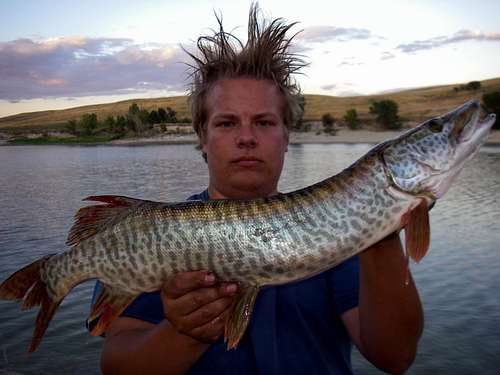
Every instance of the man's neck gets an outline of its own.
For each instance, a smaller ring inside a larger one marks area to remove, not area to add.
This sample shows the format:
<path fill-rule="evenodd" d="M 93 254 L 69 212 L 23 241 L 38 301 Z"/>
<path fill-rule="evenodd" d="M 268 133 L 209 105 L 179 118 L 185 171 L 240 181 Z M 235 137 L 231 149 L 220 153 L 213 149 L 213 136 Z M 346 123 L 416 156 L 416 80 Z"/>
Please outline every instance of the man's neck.
<path fill-rule="evenodd" d="M 269 193 L 258 194 L 254 191 L 242 191 L 238 190 L 227 192 L 222 192 L 210 185 L 209 184 L 208 190 L 208 194 L 210 199 L 253 199 L 267 197 L 279 194 L 278 193 L 277 189 Z"/>

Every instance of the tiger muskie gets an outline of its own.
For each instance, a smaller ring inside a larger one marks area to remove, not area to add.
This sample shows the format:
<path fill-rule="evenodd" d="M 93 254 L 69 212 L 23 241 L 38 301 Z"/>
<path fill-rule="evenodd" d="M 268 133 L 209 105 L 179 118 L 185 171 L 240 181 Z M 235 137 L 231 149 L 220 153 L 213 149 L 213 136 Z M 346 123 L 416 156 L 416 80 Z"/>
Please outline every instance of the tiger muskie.
<path fill-rule="evenodd" d="M 59 304 L 74 286 L 89 279 L 99 279 L 103 284 L 103 288 L 92 308 L 88 320 L 93 323 L 92 335 L 100 335 L 140 293 L 158 290 L 167 278 L 178 272 L 206 269 L 213 272 L 219 280 L 241 283 L 241 290 L 225 323 L 224 337 L 229 348 L 234 348 L 242 337 L 250 319 L 254 303 L 261 288 L 304 279 L 322 272 L 359 253 L 390 234 L 405 228 L 405 252 L 417 262 L 427 253 L 430 238 L 428 207 L 445 193 L 468 159 L 474 155 L 485 141 L 495 120 L 493 113 L 480 120 L 481 107 L 478 101 L 470 101 L 448 114 L 429 120 L 393 139 L 379 144 L 341 173 L 308 187 L 289 193 L 253 200 L 222 200 L 163 203 L 118 196 L 92 196 L 85 199 L 102 203 L 81 208 L 77 213 L 67 241 L 72 247 L 64 252 L 45 256 L 13 274 L 0 285 L 0 298 L 23 301 L 22 310 L 41 305 L 29 350 L 36 350 Z"/>

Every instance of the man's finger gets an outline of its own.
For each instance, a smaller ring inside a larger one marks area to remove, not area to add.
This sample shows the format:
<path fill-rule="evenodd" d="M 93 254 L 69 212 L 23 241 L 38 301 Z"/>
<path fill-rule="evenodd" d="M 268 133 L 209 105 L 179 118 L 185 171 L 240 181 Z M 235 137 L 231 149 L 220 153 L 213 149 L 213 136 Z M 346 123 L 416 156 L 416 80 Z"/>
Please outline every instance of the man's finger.
<path fill-rule="evenodd" d="M 215 284 L 215 277 L 211 272 L 204 270 L 199 271 L 192 271 L 179 273 L 168 279 L 163 285 L 161 289 L 166 296 L 172 299 L 178 298 L 196 289 L 213 285 Z"/>
<path fill-rule="evenodd" d="M 227 298 L 221 298 L 203 306 L 187 316 L 183 317 L 184 323 L 186 327 L 190 327 L 192 329 L 203 326 L 208 323 L 212 321 L 230 307 L 232 303 L 232 298 L 225 297 Z"/>
<path fill-rule="evenodd" d="M 195 338 L 200 341 L 208 343 L 212 343 L 216 341 L 224 331 L 225 322 L 227 315 L 227 309 L 224 313 L 216 317 L 202 326 L 196 328 L 192 330 L 188 333 L 190 336 Z"/>
<path fill-rule="evenodd" d="M 201 288 L 188 293 L 171 302 L 175 307 L 176 312 L 181 315 L 187 315 L 208 304 L 221 298 L 230 297 L 236 294 L 238 289 L 236 284 L 228 284 L 224 283 L 216 287 L 208 288 Z"/>

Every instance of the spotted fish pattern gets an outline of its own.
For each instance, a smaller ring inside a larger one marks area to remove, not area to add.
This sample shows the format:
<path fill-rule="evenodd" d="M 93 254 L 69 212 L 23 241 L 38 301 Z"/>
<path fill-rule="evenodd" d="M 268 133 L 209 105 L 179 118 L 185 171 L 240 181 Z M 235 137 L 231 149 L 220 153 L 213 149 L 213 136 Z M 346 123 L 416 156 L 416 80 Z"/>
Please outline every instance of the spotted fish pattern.
<path fill-rule="evenodd" d="M 307 188 L 291 193 L 263 199 L 247 201 L 219 201 L 167 204 L 128 199 L 133 203 L 125 209 L 130 211 L 127 218 L 75 245 L 71 251 L 53 256 L 43 269 L 42 279 L 46 282 L 50 298 L 61 299 L 68 289 L 83 279 L 98 278 L 102 283 L 135 295 L 142 292 L 157 290 L 165 279 L 178 272 L 201 269 L 211 270 L 220 279 L 261 286 L 280 284 L 307 277 L 332 267 L 397 229 L 399 222 L 396 214 L 407 210 L 411 201 L 397 200 L 388 193 L 383 163 L 373 155 L 355 168 L 348 169 L 339 175 Z M 120 203 L 122 197 L 111 197 L 108 203 L 109 209 Z"/>
<path fill-rule="evenodd" d="M 428 121 L 397 138 L 378 145 L 348 168 L 337 175 L 301 190 L 256 200 L 216 200 L 205 202 L 162 203 L 119 196 L 95 196 L 86 199 L 102 203 L 83 207 L 77 214 L 67 242 L 71 247 L 68 251 L 45 257 L 17 272 L 0 285 L 0 298 L 23 299 L 25 308 L 41 305 L 30 351 L 36 349 L 58 305 L 74 286 L 88 279 L 99 279 L 105 287 L 88 318 L 99 322 L 91 333 L 100 334 L 139 293 L 157 290 L 167 278 L 179 272 L 204 269 L 212 271 L 220 280 L 238 282 L 251 293 L 242 297 L 240 306 L 235 306 L 235 311 L 249 311 L 260 288 L 307 278 L 331 268 L 367 248 L 386 236 L 412 222 L 412 214 L 419 205 L 428 205 L 441 196 L 463 165 L 464 160 L 472 156 L 484 141 L 494 120 L 491 115 L 483 122 L 479 121 L 479 103 L 472 101 L 442 117 Z M 245 329 L 230 320 L 226 332 L 234 348 Z"/>

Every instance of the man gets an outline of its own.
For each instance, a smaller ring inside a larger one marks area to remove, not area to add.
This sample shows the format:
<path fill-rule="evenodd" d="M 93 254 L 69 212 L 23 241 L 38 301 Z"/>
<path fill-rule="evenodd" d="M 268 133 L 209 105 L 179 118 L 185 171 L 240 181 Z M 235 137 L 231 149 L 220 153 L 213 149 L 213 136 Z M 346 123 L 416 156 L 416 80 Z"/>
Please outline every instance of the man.
<path fill-rule="evenodd" d="M 143 372 L 150 374 L 209 373 L 351 373 L 350 356 L 351 340 L 374 366 L 392 373 L 403 373 L 413 361 L 422 327 L 422 312 L 417 292 L 412 280 L 406 283 L 406 264 L 398 237 L 395 233 L 363 253 L 322 274 L 304 281 L 265 289 L 258 296 L 250 325 L 236 350 L 226 351 L 222 336 L 224 321 L 230 305 L 238 291 L 238 284 L 220 282 L 207 270 L 179 273 L 165 282 L 160 292 L 142 295 L 107 329 L 102 359 L 103 373 L 133 374 Z M 249 199 L 277 194 L 277 187 L 287 149 L 289 130 L 298 113 L 297 88 L 289 77 L 301 64 L 300 60 L 286 52 L 290 40 L 284 37 L 290 26 L 277 19 L 268 25 L 257 25 L 257 7 L 251 6 L 249 22 L 249 41 L 239 52 L 221 27 L 216 36 L 200 38 L 199 46 L 204 59 L 193 56 L 197 65 L 191 97 L 193 123 L 200 140 L 200 146 L 209 169 L 209 188 L 194 199 Z"/>

